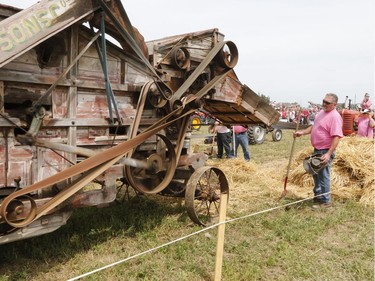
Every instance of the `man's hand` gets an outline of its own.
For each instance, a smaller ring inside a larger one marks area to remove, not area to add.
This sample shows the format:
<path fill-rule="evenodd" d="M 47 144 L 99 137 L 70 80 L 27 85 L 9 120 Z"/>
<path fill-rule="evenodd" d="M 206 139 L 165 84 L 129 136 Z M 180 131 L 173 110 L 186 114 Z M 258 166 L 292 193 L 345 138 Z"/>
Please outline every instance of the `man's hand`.
<path fill-rule="evenodd" d="M 323 154 L 320 159 L 321 159 L 322 163 L 326 164 L 330 160 L 331 154 L 327 152 L 328 153 Z"/>
<path fill-rule="evenodd" d="M 299 137 L 303 135 L 304 135 L 304 134 L 303 130 L 298 130 L 300 131 L 295 131 L 293 134 L 293 136 L 294 138 Z"/>

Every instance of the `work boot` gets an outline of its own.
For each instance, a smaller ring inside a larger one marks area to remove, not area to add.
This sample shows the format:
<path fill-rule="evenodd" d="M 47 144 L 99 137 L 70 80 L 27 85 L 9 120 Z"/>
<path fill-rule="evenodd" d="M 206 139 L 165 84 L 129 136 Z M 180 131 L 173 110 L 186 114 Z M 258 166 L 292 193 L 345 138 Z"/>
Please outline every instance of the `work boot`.
<path fill-rule="evenodd" d="M 317 209 L 323 208 L 325 209 L 330 208 L 332 207 L 332 203 L 330 202 L 320 202 L 319 204 L 314 204 L 312 207 L 312 209 L 318 210 Z"/>

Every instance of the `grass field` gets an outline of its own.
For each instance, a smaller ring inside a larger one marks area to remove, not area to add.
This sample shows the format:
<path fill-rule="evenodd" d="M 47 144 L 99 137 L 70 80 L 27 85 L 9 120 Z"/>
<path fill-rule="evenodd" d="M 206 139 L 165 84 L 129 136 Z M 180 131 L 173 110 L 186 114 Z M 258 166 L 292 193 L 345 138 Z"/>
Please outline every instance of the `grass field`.
<path fill-rule="evenodd" d="M 222 280 L 374 280 L 374 211 L 372 207 L 366 207 L 354 201 L 335 200 L 333 208 L 314 211 L 310 200 L 284 208 L 285 204 L 301 200 L 291 192 L 283 200 L 279 200 L 291 147 L 292 138 L 291 131 L 285 130 L 282 141 L 273 143 L 270 134 L 263 145 L 250 146 L 251 161 L 209 159 L 208 164 L 224 168 L 230 184 L 230 198 L 227 217 L 231 219 L 274 208 L 269 211 L 230 223 L 226 225 Z M 0 280 L 66 280 L 185 236 L 202 229 L 191 223 L 184 208 L 182 200 L 156 196 L 145 196 L 104 208 L 88 208 L 75 211 L 67 224 L 51 234 L 0 246 Z M 217 229 L 211 229 L 201 233 L 88 276 L 85 280 L 212 280 L 214 273 Z M 309 145 L 309 138 L 299 138 L 296 142 L 296 152 Z M 202 139 L 193 139 L 201 151 L 207 149 Z"/>

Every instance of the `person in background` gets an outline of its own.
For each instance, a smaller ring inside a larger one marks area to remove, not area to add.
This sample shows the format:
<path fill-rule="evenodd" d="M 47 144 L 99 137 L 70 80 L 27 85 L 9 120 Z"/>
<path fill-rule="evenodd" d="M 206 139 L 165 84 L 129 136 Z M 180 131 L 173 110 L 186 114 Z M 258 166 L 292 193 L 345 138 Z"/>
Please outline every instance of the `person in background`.
<path fill-rule="evenodd" d="M 300 115 L 304 118 L 301 118 L 300 124 L 302 124 L 309 125 L 310 123 L 310 113 L 309 109 L 305 108 L 302 110 L 302 114 Z"/>
<path fill-rule="evenodd" d="M 357 135 L 361 137 L 366 137 L 372 139 L 374 136 L 374 132 L 375 122 L 373 118 L 373 111 L 372 113 L 370 109 L 365 109 L 362 111 L 362 115 L 356 117 L 354 120 L 358 125 L 358 130 Z"/>
<path fill-rule="evenodd" d="M 370 95 L 367 93 L 365 93 L 364 97 L 361 103 L 361 106 L 362 110 L 367 109 L 371 109 L 372 103 L 370 99 Z"/>
<path fill-rule="evenodd" d="M 217 120 L 215 123 L 214 129 L 213 129 L 215 133 L 216 130 L 216 137 L 217 145 L 218 149 L 217 158 L 223 158 L 223 153 L 225 149 L 226 157 L 229 158 L 233 158 L 230 145 L 232 137 L 231 136 L 231 131 L 227 126 L 221 125 Z"/>
<path fill-rule="evenodd" d="M 330 174 L 332 162 L 335 156 L 335 152 L 340 140 L 343 136 L 343 131 L 342 129 L 343 121 L 336 108 L 338 100 L 338 96 L 332 93 L 327 93 L 324 98 L 322 104 L 323 109 L 316 115 L 313 125 L 305 129 L 294 132 L 294 137 L 299 137 L 303 135 L 311 134 L 311 143 L 314 148 L 314 154 L 321 154 L 320 160 L 326 166 L 313 176 L 314 182 L 314 202 L 319 204 L 313 206 L 313 208 L 326 207 L 332 207 L 330 192 Z"/>
<path fill-rule="evenodd" d="M 288 118 L 288 122 L 294 122 L 296 115 L 295 111 L 293 110 L 295 109 L 289 109 Z"/>
<path fill-rule="evenodd" d="M 239 145 L 241 145 L 241 147 L 243 151 L 245 161 L 250 161 L 250 155 L 248 146 L 249 146 L 248 134 L 247 133 L 248 128 L 244 126 L 238 125 L 236 125 L 232 127 L 235 135 L 234 154 L 235 157 L 237 157 L 237 154 Z"/>

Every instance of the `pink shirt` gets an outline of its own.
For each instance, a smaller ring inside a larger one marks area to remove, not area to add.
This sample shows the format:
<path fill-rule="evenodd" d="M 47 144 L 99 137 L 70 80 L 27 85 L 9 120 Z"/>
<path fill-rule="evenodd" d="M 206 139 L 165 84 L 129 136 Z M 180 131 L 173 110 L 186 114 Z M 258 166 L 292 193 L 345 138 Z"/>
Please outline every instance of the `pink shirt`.
<path fill-rule="evenodd" d="M 358 118 L 358 130 L 357 135 L 363 137 L 367 137 L 372 139 L 373 137 L 374 132 L 372 127 L 369 126 L 370 119 L 366 116 L 362 116 Z"/>
<path fill-rule="evenodd" d="M 311 134 L 311 143 L 315 149 L 329 149 L 331 145 L 333 138 L 337 136 L 341 138 L 343 136 L 342 125 L 343 127 L 343 122 L 342 118 L 336 109 L 327 112 L 322 110 L 316 115 L 312 129 Z"/>
<path fill-rule="evenodd" d="M 247 128 L 240 125 L 235 125 L 237 126 L 233 126 L 233 129 L 235 133 L 239 133 L 246 132 L 247 130 Z"/>
<path fill-rule="evenodd" d="M 364 99 L 361 104 L 362 109 L 371 109 L 372 102 L 370 100 L 370 99 L 366 101 Z"/>

